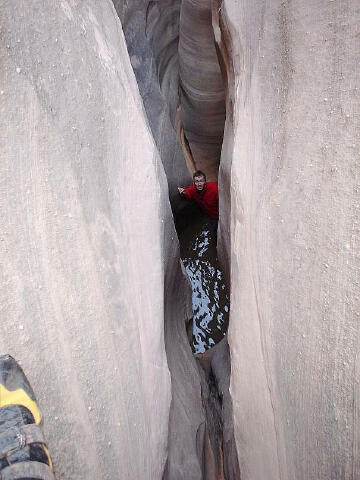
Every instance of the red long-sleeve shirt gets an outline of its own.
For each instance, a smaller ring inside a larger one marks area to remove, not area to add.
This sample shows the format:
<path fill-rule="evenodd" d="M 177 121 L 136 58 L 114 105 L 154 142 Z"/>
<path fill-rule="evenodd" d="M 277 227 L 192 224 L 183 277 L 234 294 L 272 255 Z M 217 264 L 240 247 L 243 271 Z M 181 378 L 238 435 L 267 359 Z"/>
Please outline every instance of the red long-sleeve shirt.
<path fill-rule="evenodd" d="M 184 193 L 185 197 L 194 201 L 199 205 L 210 218 L 214 219 L 218 219 L 218 182 L 206 182 L 203 191 L 199 192 L 194 185 L 185 188 Z"/>

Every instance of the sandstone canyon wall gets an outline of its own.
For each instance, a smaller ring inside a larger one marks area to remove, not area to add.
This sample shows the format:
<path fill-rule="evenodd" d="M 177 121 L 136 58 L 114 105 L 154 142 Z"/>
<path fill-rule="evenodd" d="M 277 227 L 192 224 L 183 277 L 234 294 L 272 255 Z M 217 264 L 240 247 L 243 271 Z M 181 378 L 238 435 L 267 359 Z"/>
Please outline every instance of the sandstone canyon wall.
<path fill-rule="evenodd" d="M 174 212 L 181 210 L 184 205 L 177 191 L 177 186 L 191 184 L 191 178 L 185 162 L 181 146 L 177 139 L 175 128 L 179 101 L 179 71 L 178 58 L 179 24 L 181 0 L 163 0 L 159 1 L 135 0 L 128 2 L 121 0 L 113 0 L 122 24 L 129 54 L 150 127 L 163 164 L 168 182 L 170 200 Z"/>
<path fill-rule="evenodd" d="M 209 181 L 217 181 L 223 135 L 225 116 L 225 98 L 224 85 L 216 52 L 212 22 L 212 2 L 207 0 L 183 0 L 181 5 L 179 51 L 179 70 L 181 117 L 187 139 L 197 168 L 205 172 Z"/>
<path fill-rule="evenodd" d="M 234 72 L 231 78 L 220 179 L 223 186 L 221 206 L 221 250 L 231 265 L 231 313 L 229 337 L 232 363 L 231 393 L 234 405 L 235 430 L 242 480 L 281 480 L 360 479 L 359 448 L 359 221 L 359 36 L 360 6 L 357 1 L 335 2 L 225 0 L 220 13 L 231 37 L 230 48 Z"/>
<path fill-rule="evenodd" d="M 171 388 L 164 341 L 164 296 L 172 298 L 169 270 L 174 276 L 179 267 L 176 238 L 169 205 L 165 174 L 150 131 L 129 59 L 119 19 L 111 2 L 65 0 L 49 2 L 0 1 L 1 35 L 1 180 L 0 193 L 1 215 L 1 324 L 0 349 L 19 359 L 39 399 L 45 418 L 45 430 L 58 479 L 161 479 L 166 461 Z M 188 315 L 186 296 L 171 315 L 182 323 Z"/>
<path fill-rule="evenodd" d="M 177 135 L 177 123 L 182 121 L 178 109 L 179 101 L 179 62 L 178 47 L 180 34 L 181 0 L 161 0 L 155 1 L 137 0 L 130 3 L 119 0 L 115 0 L 114 4 L 122 22 L 128 50 L 149 123 L 163 163 L 168 182 L 170 199 L 177 226 L 181 225 L 188 215 L 187 202 L 179 196 L 176 186 L 189 184 L 191 179 Z M 180 318 L 176 311 L 183 311 L 190 298 L 190 293 L 184 273 L 177 269 L 178 254 L 177 243 L 168 238 L 173 248 L 169 250 L 165 260 L 169 265 L 165 279 L 166 290 L 165 335 L 166 350 L 172 382 L 172 400 L 169 419 L 168 456 L 163 480 L 215 480 L 223 462 L 229 474 L 228 480 L 233 480 L 237 465 L 231 421 L 226 422 L 226 450 L 230 451 L 230 463 L 220 458 L 219 448 L 205 411 L 203 392 L 208 388 L 200 367 L 193 358 L 186 333 L 184 320 L 188 321 L 193 314 L 189 309 L 187 318 Z M 227 365 L 223 371 L 226 375 L 222 382 L 227 387 L 222 389 L 226 398 L 228 398 L 229 369 Z M 207 6 L 208 32 L 211 28 L 211 8 Z M 213 56 L 216 61 L 215 46 L 211 43 Z M 219 160 L 219 144 L 217 150 L 217 163 Z M 211 39 L 205 38 L 206 43 L 212 42 L 212 35 Z M 196 17 L 192 21 L 196 25 Z M 225 344 L 223 350 L 227 353 Z"/>
<path fill-rule="evenodd" d="M 176 185 L 190 181 L 181 149 L 173 130 L 179 105 L 184 128 L 201 167 L 216 178 L 226 97 L 226 122 L 221 158 L 219 251 L 231 285 L 231 319 L 229 337 L 232 364 L 231 391 L 234 404 L 235 435 L 242 480 L 356 480 L 360 478 L 359 425 L 359 128 L 359 41 L 360 7 L 356 1 L 204 0 L 123 0 L 64 0 L 48 2 L 0 1 L 1 115 L 0 215 L 1 293 L 2 324 L 0 350 L 17 356 L 28 375 L 45 415 L 45 430 L 59 479 L 218 480 L 204 404 L 211 395 L 192 357 L 184 326 L 190 315 L 188 286 L 179 263 L 179 252 L 168 196 L 177 212 Z M 231 403 L 226 393 L 229 373 L 227 347 L 224 341 L 204 361 L 211 364 L 223 395 L 226 480 L 239 478 L 233 440 Z"/>

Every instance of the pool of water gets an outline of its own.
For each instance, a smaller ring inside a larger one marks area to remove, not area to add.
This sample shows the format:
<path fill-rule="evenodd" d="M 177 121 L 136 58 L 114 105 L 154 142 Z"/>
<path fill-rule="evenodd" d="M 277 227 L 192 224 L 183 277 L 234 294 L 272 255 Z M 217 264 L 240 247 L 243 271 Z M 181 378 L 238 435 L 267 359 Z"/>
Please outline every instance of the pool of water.
<path fill-rule="evenodd" d="M 216 344 L 224 337 L 228 326 L 229 308 L 229 297 L 223 274 L 218 263 L 216 248 L 216 240 L 217 222 L 212 221 L 205 218 L 200 218 L 183 230 L 179 236 L 181 249 L 181 257 L 192 287 L 193 331 L 192 347 L 195 354 L 202 353 Z"/>

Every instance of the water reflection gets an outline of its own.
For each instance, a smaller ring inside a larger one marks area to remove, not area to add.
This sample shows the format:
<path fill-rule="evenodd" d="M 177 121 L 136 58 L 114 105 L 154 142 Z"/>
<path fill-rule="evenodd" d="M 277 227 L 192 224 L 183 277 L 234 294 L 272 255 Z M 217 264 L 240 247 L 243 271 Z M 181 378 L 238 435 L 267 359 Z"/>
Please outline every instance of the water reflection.
<path fill-rule="evenodd" d="M 216 235 L 217 223 L 210 220 L 202 219 L 187 228 L 180 234 L 181 256 L 192 286 L 193 322 L 193 350 L 195 354 L 202 353 L 220 341 L 225 334 L 228 325 L 229 307 L 229 299 L 226 286 L 218 262 L 216 252 Z"/>

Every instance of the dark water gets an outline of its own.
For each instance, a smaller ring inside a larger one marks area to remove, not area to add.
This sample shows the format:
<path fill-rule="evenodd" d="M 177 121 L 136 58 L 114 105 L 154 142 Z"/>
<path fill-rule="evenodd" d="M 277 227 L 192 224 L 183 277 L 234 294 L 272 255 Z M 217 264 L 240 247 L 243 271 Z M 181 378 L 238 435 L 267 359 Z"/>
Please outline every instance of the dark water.
<path fill-rule="evenodd" d="M 181 249 L 181 257 L 192 286 L 193 322 L 193 334 L 192 347 L 195 354 L 202 353 L 213 346 L 221 340 L 225 334 L 228 326 L 229 308 L 229 297 L 222 273 L 217 259 L 216 248 L 216 232 L 217 226 L 215 222 L 202 217 L 197 219 L 183 230 L 179 236 Z"/>

